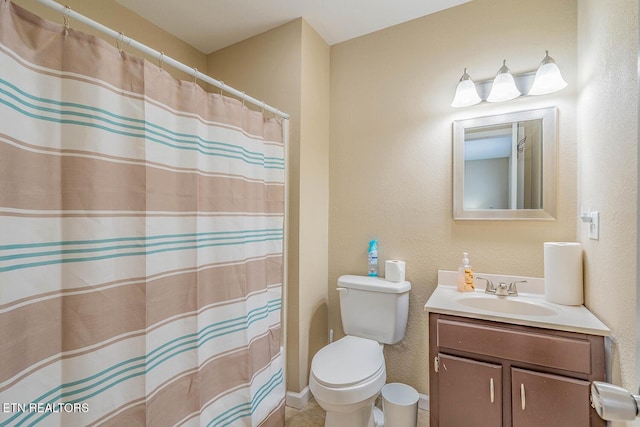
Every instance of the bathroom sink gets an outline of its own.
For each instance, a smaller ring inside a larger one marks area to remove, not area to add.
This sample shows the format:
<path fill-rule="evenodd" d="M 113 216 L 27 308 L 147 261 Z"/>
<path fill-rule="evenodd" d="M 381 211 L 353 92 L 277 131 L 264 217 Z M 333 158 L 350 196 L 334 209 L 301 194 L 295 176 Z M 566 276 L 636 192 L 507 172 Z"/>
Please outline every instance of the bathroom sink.
<path fill-rule="evenodd" d="M 493 296 L 489 297 L 481 296 L 473 296 L 458 297 L 457 302 L 461 304 L 472 308 L 489 311 L 498 312 L 506 314 L 516 314 L 530 316 L 549 316 L 557 314 L 552 308 L 531 302 L 514 299 L 515 297 L 505 297 Z"/>
<path fill-rule="evenodd" d="M 437 287 L 424 305 L 425 311 L 448 316 L 458 316 L 466 318 L 502 322 L 509 324 L 529 326 L 564 331 L 606 336 L 610 335 L 611 331 L 583 305 L 572 306 L 555 304 L 545 298 L 544 278 L 498 275 L 487 273 L 478 274 L 496 283 L 508 283 L 525 280 L 528 282 L 518 285 L 518 295 L 501 296 L 487 293 L 482 289 L 477 289 L 473 292 L 457 292 L 458 271 L 439 270 Z"/>

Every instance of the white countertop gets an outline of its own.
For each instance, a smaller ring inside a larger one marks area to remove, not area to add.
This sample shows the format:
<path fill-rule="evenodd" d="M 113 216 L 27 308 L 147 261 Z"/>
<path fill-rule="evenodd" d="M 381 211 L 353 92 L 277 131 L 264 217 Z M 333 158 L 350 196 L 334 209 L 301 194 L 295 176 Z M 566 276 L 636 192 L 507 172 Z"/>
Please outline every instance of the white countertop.
<path fill-rule="evenodd" d="M 438 286 L 427 302 L 424 307 L 425 311 L 500 322 L 558 330 L 605 336 L 610 336 L 610 329 L 605 325 L 583 305 L 573 306 L 555 304 L 547 301 L 544 296 L 544 280 L 540 278 L 505 276 L 477 273 L 475 277 L 484 277 L 492 280 L 496 285 L 501 281 L 508 283 L 515 280 L 527 280 L 528 283 L 518 285 L 519 295 L 503 297 L 484 293 L 485 282 L 477 279 L 475 292 L 458 292 L 456 286 L 457 272 L 452 271 L 438 270 Z M 507 298 L 548 308 L 549 314 L 535 315 L 516 313 L 504 313 L 499 311 L 487 310 L 465 305 L 460 301 L 465 298 Z"/>

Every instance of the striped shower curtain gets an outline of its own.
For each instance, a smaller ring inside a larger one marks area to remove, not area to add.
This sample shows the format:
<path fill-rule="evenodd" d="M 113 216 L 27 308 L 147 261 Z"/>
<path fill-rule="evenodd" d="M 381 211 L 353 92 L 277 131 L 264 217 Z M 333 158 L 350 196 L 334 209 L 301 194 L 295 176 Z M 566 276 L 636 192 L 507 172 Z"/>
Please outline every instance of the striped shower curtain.
<path fill-rule="evenodd" d="M 283 426 L 284 392 L 280 321 L 283 274 L 284 162 L 282 123 L 246 108 L 240 101 L 205 92 L 192 81 L 178 81 L 157 65 L 124 53 L 100 39 L 43 20 L 5 0 L 0 0 L 0 426 L 29 425 L 56 426 L 109 425 Z"/>

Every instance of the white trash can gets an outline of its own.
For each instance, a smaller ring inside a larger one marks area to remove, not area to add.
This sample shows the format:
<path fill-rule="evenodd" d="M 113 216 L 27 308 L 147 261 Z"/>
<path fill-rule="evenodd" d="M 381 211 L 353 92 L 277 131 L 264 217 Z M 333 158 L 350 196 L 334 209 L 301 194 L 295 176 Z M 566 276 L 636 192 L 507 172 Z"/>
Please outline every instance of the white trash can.
<path fill-rule="evenodd" d="M 383 386 L 382 391 L 381 390 L 384 421 L 384 427 L 416 427 L 419 395 L 415 389 L 405 384 L 399 383 L 390 383 Z"/>

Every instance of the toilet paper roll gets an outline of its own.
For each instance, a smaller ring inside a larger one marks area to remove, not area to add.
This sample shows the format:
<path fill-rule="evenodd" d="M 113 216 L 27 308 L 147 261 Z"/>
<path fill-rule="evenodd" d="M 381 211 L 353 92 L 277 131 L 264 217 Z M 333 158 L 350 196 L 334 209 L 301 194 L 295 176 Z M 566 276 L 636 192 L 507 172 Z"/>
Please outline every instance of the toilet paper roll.
<path fill-rule="evenodd" d="M 401 282 L 405 281 L 405 262 L 398 260 L 386 260 L 385 263 L 385 279 L 389 281 L 396 282 Z"/>
<path fill-rule="evenodd" d="M 544 261 L 545 297 L 547 301 L 554 303 L 566 305 L 582 305 L 584 300 L 583 297 L 583 281 L 582 248 L 580 243 L 572 242 L 546 242 L 544 245 Z"/>

